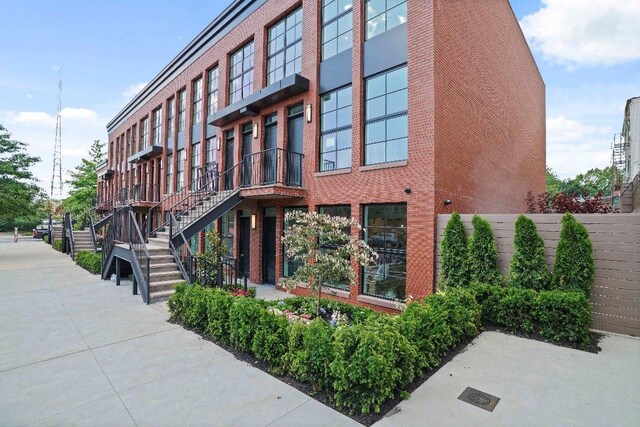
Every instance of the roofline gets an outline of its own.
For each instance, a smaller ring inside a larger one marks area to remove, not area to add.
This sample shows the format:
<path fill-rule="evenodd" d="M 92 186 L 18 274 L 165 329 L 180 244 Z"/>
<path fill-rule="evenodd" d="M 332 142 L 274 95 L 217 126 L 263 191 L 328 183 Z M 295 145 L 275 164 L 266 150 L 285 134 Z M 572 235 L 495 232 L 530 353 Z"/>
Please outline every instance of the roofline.
<path fill-rule="evenodd" d="M 235 0 L 229 5 L 222 12 L 183 49 L 130 101 L 115 116 L 106 126 L 109 134 L 126 120 L 155 95 L 172 79 L 201 56 L 207 50 L 268 0 Z"/>

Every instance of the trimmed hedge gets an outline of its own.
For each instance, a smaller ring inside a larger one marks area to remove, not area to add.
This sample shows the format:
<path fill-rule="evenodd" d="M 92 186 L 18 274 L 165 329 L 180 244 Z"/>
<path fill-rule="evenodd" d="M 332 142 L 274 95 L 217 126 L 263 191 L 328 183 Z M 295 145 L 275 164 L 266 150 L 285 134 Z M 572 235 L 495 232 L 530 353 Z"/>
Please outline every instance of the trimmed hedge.
<path fill-rule="evenodd" d="M 550 276 L 547 269 L 545 254 L 544 242 L 537 230 L 535 223 L 524 215 L 520 215 L 515 224 L 514 247 L 514 252 L 510 263 L 509 274 L 509 286 L 532 289 L 539 291 L 547 289 L 550 281 Z"/>
<path fill-rule="evenodd" d="M 52 247 L 56 250 L 60 252 L 62 251 L 62 240 L 54 240 Z"/>
<path fill-rule="evenodd" d="M 552 288 L 557 289 L 571 291 L 582 291 L 588 297 L 592 289 L 595 275 L 592 245 L 587 229 L 573 217 L 570 213 L 566 213 L 562 218 L 562 227 L 560 233 L 560 237 L 557 248 L 553 275 Z"/>
<path fill-rule="evenodd" d="M 266 363 L 271 371 L 278 374 L 289 374 L 296 379 L 310 383 L 315 390 L 323 390 L 333 394 L 336 404 L 353 412 L 379 411 L 383 402 L 397 394 L 419 374 L 440 364 L 441 358 L 453 346 L 479 333 L 480 306 L 471 292 L 464 289 L 456 289 L 430 296 L 419 302 L 411 303 L 401 316 L 392 316 L 334 301 L 322 300 L 323 309 L 345 313 L 351 320 L 351 325 L 330 326 L 325 320 L 315 319 L 309 323 L 299 322 L 290 323 L 285 316 L 270 308 L 274 303 L 235 295 L 223 290 L 182 284 L 177 286 L 168 303 L 172 318 L 187 326 L 210 334 L 217 340 L 253 354 Z M 315 311 L 315 299 L 306 297 L 295 297 L 275 303 L 280 308 Z"/>
<path fill-rule="evenodd" d="M 475 214 L 472 219 L 473 231 L 469 241 L 469 257 L 468 262 L 470 278 L 471 282 L 478 282 L 494 284 L 501 284 L 503 280 L 502 274 L 498 266 L 498 258 L 497 247 L 492 228 L 489 222 Z"/>
<path fill-rule="evenodd" d="M 484 284 L 475 283 L 470 285 L 470 290 L 474 292 L 477 300 L 482 306 L 482 323 L 505 327 L 513 332 L 528 334 L 537 333 L 551 341 L 569 344 L 577 348 L 586 348 L 590 341 L 591 312 L 589 299 L 581 292 L 553 290 L 537 292 L 530 289 L 516 288 L 505 288 Z"/>
<path fill-rule="evenodd" d="M 93 274 L 100 274 L 102 266 L 102 259 L 100 254 L 89 251 L 81 251 L 76 252 L 75 262 L 80 266 Z"/>
<path fill-rule="evenodd" d="M 444 235 L 441 245 L 441 271 L 439 281 L 442 288 L 452 287 L 456 286 L 465 287 L 469 284 L 469 264 L 468 243 L 465 228 L 459 213 L 453 213 L 445 228 Z"/>

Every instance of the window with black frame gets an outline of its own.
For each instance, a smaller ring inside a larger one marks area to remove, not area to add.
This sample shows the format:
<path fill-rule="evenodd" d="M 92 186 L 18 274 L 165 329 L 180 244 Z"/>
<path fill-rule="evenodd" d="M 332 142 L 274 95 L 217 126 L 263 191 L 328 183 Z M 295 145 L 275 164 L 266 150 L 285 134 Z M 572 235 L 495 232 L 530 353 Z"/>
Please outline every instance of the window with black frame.
<path fill-rule="evenodd" d="M 186 90 L 182 90 L 178 95 L 178 132 L 184 132 L 186 125 Z"/>
<path fill-rule="evenodd" d="M 208 75 L 207 104 L 207 115 L 211 115 L 215 113 L 218 109 L 218 67 L 216 66 L 208 71 Z"/>
<path fill-rule="evenodd" d="M 166 194 L 171 194 L 173 191 L 173 158 L 172 154 L 167 156 L 166 178 Z"/>
<path fill-rule="evenodd" d="M 276 183 L 277 169 L 277 113 L 273 113 L 265 117 L 264 122 L 264 149 L 262 162 L 263 164 L 263 184 L 267 185 Z"/>
<path fill-rule="evenodd" d="M 198 124 L 202 121 L 203 95 L 202 78 L 199 78 L 193 82 L 192 95 L 193 104 L 192 117 L 192 125 Z"/>
<path fill-rule="evenodd" d="M 366 39 L 369 39 L 407 22 L 407 0 L 367 0 L 366 5 Z"/>
<path fill-rule="evenodd" d="M 143 149 L 148 148 L 149 144 L 149 119 L 150 118 L 146 117 L 141 121 L 140 132 L 140 140 L 142 148 Z"/>
<path fill-rule="evenodd" d="M 318 213 L 330 216 L 331 217 L 342 217 L 351 218 L 351 205 L 334 205 L 332 206 L 323 206 L 318 208 Z M 325 282 L 323 286 L 349 291 L 350 285 L 349 280 L 345 279 L 338 282 Z M 330 244 L 324 244 L 321 240 L 320 245 L 321 251 L 329 251 L 334 250 L 337 246 Z M 350 227 L 349 227 L 342 231 L 349 237 L 351 233 Z"/>
<path fill-rule="evenodd" d="M 297 269 L 304 263 L 297 260 L 289 259 L 286 254 L 286 248 L 283 244 L 283 277 L 289 277 L 294 274 Z M 298 211 L 307 213 L 309 208 L 305 207 L 294 207 L 292 208 L 284 208 L 283 211 L 284 214 L 283 231 L 284 232 L 293 225 L 296 223 L 287 220 L 286 217 L 287 213 Z"/>
<path fill-rule="evenodd" d="M 379 255 L 378 264 L 364 268 L 364 276 L 363 293 L 369 295 L 391 300 L 404 300 L 406 296 L 406 255 L 407 233 L 407 215 L 406 204 L 376 204 L 364 206 L 364 239 Z"/>
<path fill-rule="evenodd" d="M 394 69 L 366 79 L 365 128 L 365 165 L 377 164 L 404 160 L 408 159 L 408 123 L 407 82 L 407 65 Z"/>
<path fill-rule="evenodd" d="M 225 190 L 230 190 L 234 189 L 234 172 L 230 170 L 234 165 L 234 131 L 235 130 L 231 129 L 225 132 L 225 154 L 224 158 L 225 162 L 224 167 L 225 171 L 224 178 Z"/>
<path fill-rule="evenodd" d="M 200 148 L 201 147 L 200 143 L 192 144 L 191 151 L 191 172 L 190 176 L 191 182 L 190 181 L 191 190 L 196 190 L 200 188 L 200 183 L 196 180 L 199 178 L 198 174 L 200 166 L 200 161 L 201 157 Z"/>
<path fill-rule="evenodd" d="M 253 93 L 253 87 L 254 77 L 253 73 L 254 61 L 254 42 L 251 41 L 231 55 L 229 69 L 229 105 L 241 100 Z"/>
<path fill-rule="evenodd" d="M 350 168 L 352 164 L 352 87 L 350 85 L 325 94 L 320 97 L 320 111 L 321 115 L 320 132 L 320 163 L 319 167 L 320 171 L 329 171 L 339 169 Z"/>
<path fill-rule="evenodd" d="M 353 19 L 353 0 L 323 0 L 322 5 L 322 60 L 325 60 L 352 47 Z"/>
<path fill-rule="evenodd" d="M 221 218 L 221 227 L 220 234 L 223 241 L 228 249 L 228 256 L 231 257 L 233 256 L 233 243 L 235 224 L 235 210 L 230 210 L 224 214 Z"/>
<path fill-rule="evenodd" d="M 167 136 L 168 138 L 173 137 L 174 127 L 175 105 L 175 100 L 176 99 L 172 98 L 168 101 L 167 114 Z"/>
<path fill-rule="evenodd" d="M 268 37 L 267 80 L 267 86 L 290 75 L 301 72 L 302 54 L 302 8 L 299 8 L 268 29 Z"/>
<path fill-rule="evenodd" d="M 185 151 L 186 150 L 182 149 L 177 151 L 177 156 L 176 179 L 176 191 L 180 191 L 184 185 L 184 171 L 186 158 L 185 155 Z"/>
<path fill-rule="evenodd" d="M 157 108 L 159 109 L 154 110 L 153 115 L 153 142 L 152 140 L 153 145 L 162 145 L 161 137 L 162 123 L 162 108 Z"/>

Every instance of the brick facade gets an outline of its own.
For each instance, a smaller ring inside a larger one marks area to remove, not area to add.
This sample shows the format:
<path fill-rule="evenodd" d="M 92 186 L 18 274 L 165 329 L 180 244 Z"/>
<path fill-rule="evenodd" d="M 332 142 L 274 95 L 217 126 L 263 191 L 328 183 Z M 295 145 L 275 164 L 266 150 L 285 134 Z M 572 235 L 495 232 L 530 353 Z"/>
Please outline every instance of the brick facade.
<path fill-rule="evenodd" d="M 407 295 L 421 297 L 434 291 L 435 214 L 443 212 L 524 212 L 526 191 L 538 193 L 544 190 L 545 162 L 544 85 L 507 0 L 477 0 L 465 2 L 408 0 L 407 46 L 408 88 L 408 160 L 364 167 L 364 68 L 365 2 L 353 2 L 352 87 L 352 168 L 319 173 L 319 81 L 321 0 L 268 0 L 173 79 L 109 133 L 110 145 L 122 144 L 128 131 L 144 117 L 150 117 L 149 132 L 152 128 L 152 111 L 162 105 L 166 133 L 167 101 L 186 88 L 187 105 L 185 184 L 189 182 L 191 152 L 192 82 L 202 76 L 206 104 L 207 72 L 215 64 L 219 67 L 218 108 L 228 105 L 229 55 L 250 40 L 254 41 L 254 93 L 266 86 L 267 28 L 299 6 L 303 7 L 302 74 L 310 83 L 308 92 L 261 110 L 258 116 L 237 121 L 217 130 L 217 136 L 222 138 L 221 150 L 216 153 L 217 162 L 225 158 L 224 133 L 231 128 L 235 130 L 235 162 L 241 161 L 241 126 L 247 123 L 259 124 L 258 138 L 253 138 L 253 153 L 263 150 L 264 117 L 274 112 L 278 113 L 277 148 L 286 149 L 286 120 L 288 108 L 301 103 L 312 106 L 312 121 L 304 124 L 303 189 L 282 189 L 277 198 L 259 189 L 248 189 L 236 213 L 234 255 L 238 256 L 238 237 L 240 208 L 256 216 L 256 227 L 250 231 L 250 281 L 262 283 L 262 216 L 264 208 L 276 206 L 276 278 L 283 276 L 283 257 L 280 237 L 283 232 L 283 206 L 307 206 L 311 211 L 322 205 L 350 205 L 353 217 L 362 223 L 363 205 L 381 203 L 407 203 Z M 352 286 L 347 298 L 334 296 L 355 304 L 393 308 L 393 302 L 362 296 L 360 287 Z M 115 194 L 122 183 L 119 150 L 109 156 L 109 168 L 117 170 L 110 182 L 109 194 Z M 163 171 L 160 184 L 164 193 L 167 158 L 164 154 L 148 161 L 156 167 L 161 158 Z M 200 158 L 204 165 L 206 146 L 204 136 L 200 145 Z M 450 199 L 454 202 L 445 208 L 443 199 Z M 173 127 L 177 130 L 177 104 Z M 203 119 L 201 133 L 205 136 L 206 124 Z"/>

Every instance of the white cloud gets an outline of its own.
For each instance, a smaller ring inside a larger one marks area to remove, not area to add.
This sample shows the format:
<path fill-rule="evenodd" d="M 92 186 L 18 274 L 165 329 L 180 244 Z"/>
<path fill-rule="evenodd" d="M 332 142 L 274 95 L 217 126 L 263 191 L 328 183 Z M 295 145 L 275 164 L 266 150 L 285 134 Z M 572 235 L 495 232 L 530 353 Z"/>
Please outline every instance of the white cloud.
<path fill-rule="evenodd" d="M 28 100 L 30 100 L 34 98 L 34 95 L 30 94 L 28 94 L 24 97 Z"/>
<path fill-rule="evenodd" d="M 122 91 L 122 96 L 126 98 L 132 98 L 140 92 L 147 84 L 146 82 L 140 82 L 142 83 L 138 83 L 130 85 L 123 93 Z"/>
<path fill-rule="evenodd" d="M 43 112 L 6 112 L 4 121 L 8 123 L 12 123 L 24 125 L 28 125 L 46 127 L 55 127 L 56 121 L 55 117 L 47 113 Z"/>
<path fill-rule="evenodd" d="M 543 0 L 544 5 L 539 11 L 524 17 L 520 23 L 524 33 L 534 49 L 540 50 L 549 61 L 565 65 L 569 69 L 581 66 L 609 66 L 640 59 L 640 1 L 620 0 Z"/>
<path fill-rule="evenodd" d="M 62 117 L 65 121 L 90 122 L 95 122 L 98 120 L 98 116 L 96 112 L 92 110 L 84 108 L 78 108 L 64 107 L 61 112 Z"/>
<path fill-rule="evenodd" d="M 547 164 L 562 178 L 571 178 L 592 168 L 597 167 L 601 168 L 611 165 L 611 152 L 610 147 L 613 130 L 608 127 L 586 125 L 580 121 L 568 119 L 562 116 L 547 118 Z"/>

